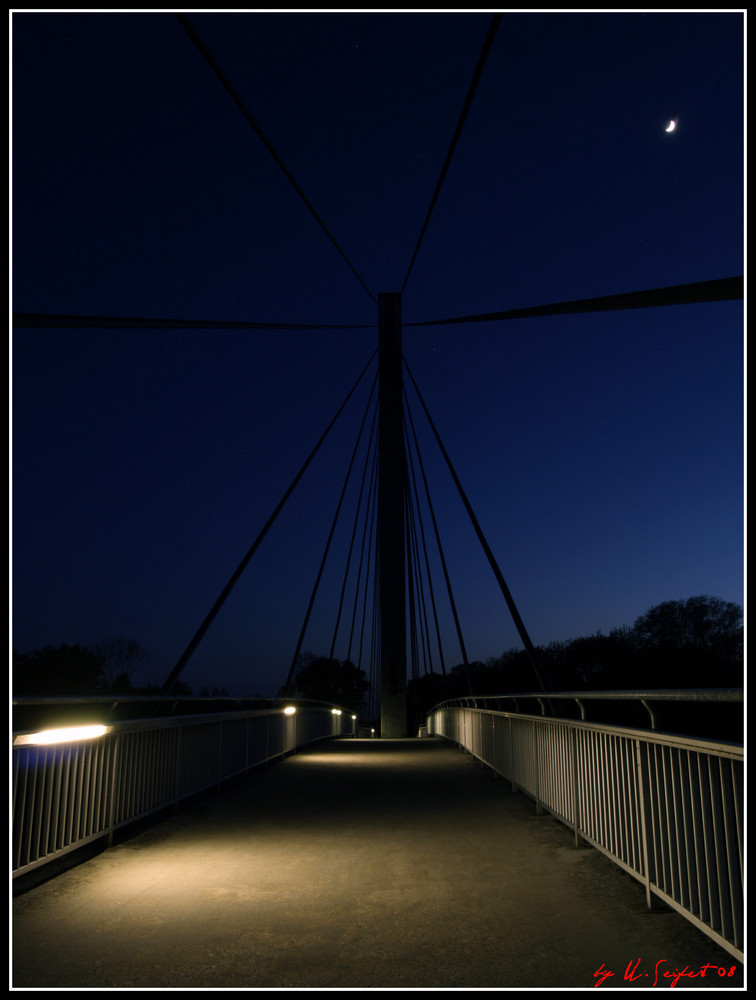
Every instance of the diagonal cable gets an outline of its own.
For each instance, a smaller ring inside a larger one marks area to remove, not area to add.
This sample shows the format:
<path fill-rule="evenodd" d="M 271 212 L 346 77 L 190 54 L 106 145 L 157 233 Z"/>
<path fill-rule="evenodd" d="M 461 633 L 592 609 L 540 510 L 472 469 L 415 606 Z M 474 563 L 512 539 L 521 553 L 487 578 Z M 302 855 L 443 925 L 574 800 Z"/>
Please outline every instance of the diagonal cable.
<path fill-rule="evenodd" d="M 441 566 L 446 586 L 451 611 L 457 634 L 461 654 L 471 693 L 472 687 L 469 671 L 469 662 L 456 604 L 453 593 L 445 555 L 427 478 L 417 435 L 408 397 L 405 390 L 406 412 L 414 444 L 414 451 L 417 457 L 418 465 L 424 485 L 426 500 L 430 514 Z"/>
<path fill-rule="evenodd" d="M 468 91 L 463 108 L 456 126 L 424 223 L 401 289 L 402 294 L 405 289 L 433 212 L 437 200 L 468 114 L 498 28 L 502 18 L 502 14 L 494 14 L 492 18 Z"/>
<path fill-rule="evenodd" d="M 320 565 L 312 591 L 298 641 L 287 678 L 285 690 L 290 691 L 302 646 L 326 563 L 330 548 L 337 525 L 342 506 L 347 490 L 367 419 L 372 403 L 373 395 L 378 378 L 378 373 L 376 372 L 367 405 L 362 418 L 353 452 L 350 460 Z"/>
<path fill-rule="evenodd" d="M 406 614 L 408 625 L 410 672 L 413 680 L 418 678 L 418 665 L 419 661 L 418 648 L 418 612 L 415 601 L 416 579 L 416 563 L 413 559 L 413 546 L 412 527 L 409 518 L 405 518 L 405 548 L 407 556 L 406 577 L 406 597 L 407 601 Z M 405 514 L 407 507 L 405 498 Z"/>
<path fill-rule="evenodd" d="M 744 277 L 729 277 L 639 291 L 509 310 L 444 319 L 403 324 L 409 326 L 446 325 L 461 323 L 519 319 L 546 316 L 670 306 L 742 299 L 744 295 Z"/>
<path fill-rule="evenodd" d="M 380 603 L 375 597 L 379 592 L 380 586 L 380 577 L 379 562 L 376 558 L 373 569 L 373 593 L 374 597 L 372 607 L 370 642 L 370 672 L 373 696 L 372 707 L 372 717 L 377 717 L 380 713 L 381 685 L 381 666 L 380 611 Z M 360 658 L 362 647 L 363 639 L 361 633 L 360 640 Z"/>
<path fill-rule="evenodd" d="M 405 425 L 405 447 L 409 459 L 408 464 L 411 483 L 411 494 L 414 499 L 417 513 L 417 522 L 419 527 L 427 579 L 428 583 L 429 599 L 433 616 L 442 674 L 446 674 L 437 608 L 436 603 L 427 544 L 423 522 L 419 489 L 415 472 L 415 463 L 411 460 L 412 450 L 411 441 L 406 422 Z M 409 409 L 406 392 L 404 394 L 407 416 L 414 435 L 414 427 Z M 424 470 L 422 466 L 422 458 L 417 448 L 417 460 L 424 478 Z M 429 503 L 429 508 L 435 525 L 432 508 Z M 428 644 L 430 649 L 430 638 Z"/>
<path fill-rule="evenodd" d="M 348 550 L 344 575 L 329 655 L 329 659 L 333 660 L 342 615 L 344 602 L 359 523 L 360 515 L 362 511 L 367 474 L 370 467 L 373 451 L 373 443 L 376 438 L 376 431 L 378 416 L 378 407 L 376 402 L 368 440 L 360 485 L 357 499 L 355 516 Z"/>
<path fill-rule="evenodd" d="M 543 691 L 553 690 L 536 650 L 522 620 L 511 593 L 506 583 L 493 553 L 484 535 L 451 461 L 405 358 L 404 363 L 418 398 L 426 416 L 470 520 L 500 588 L 535 674 Z"/>
<path fill-rule="evenodd" d="M 373 548 L 374 527 L 377 504 L 377 482 L 378 442 L 376 437 L 373 446 L 367 504 L 361 542 L 360 557 L 357 572 L 355 602 L 353 607 L 347 651 L 347 659 L 351 661 L 351 652 L 354 639 L 363 570 L 363 565 L 365 565 L 362 611 L 360 630 L 358 664 L 361 663 L 362 651 L 362 637 L 364 633 L 365 621 L 370 583 L 371 556 Z"/>
<path fill-rule="evenodd" d="M 263 528 L 231 577 L 220 595 L 162 686 L 161 693 L 169 694 L 183 670 L 241 576 L 248 564 L 304 474 L 309 465 L 346 406 L 377 354 L 377 349 L 371 356 L 326 429 L 309 455 Z"/>
<path fill-rule="evenodd" d="M 412 677 L 416 679 L 419 675 L 421 662 L 426 668 L 424 672 L 427 672 L 427 665 L 430 648 L 426 643 L 427 627 L 427 617 L 421 575 L 421 568 L 418 541 L 418 531 L 412 497 L 409 493 L 407 477 L 405 477 L 406 488 L 405 499 L 406 547 L 407 557 L 407 578 L 409 589 L 409 617 L 415 620 L 414 627 Z M 418 645 L 422 650 L 422 658 L 419 654 Z"/>
<path fill-rule="evenodd" d="M 372 300 L 377 306 L 377 300 L 344 252 L 298 184 L 288 168 L 244 103 L 242 99 L 186 15 L 177 13 L 178 20 L 190 38 L 232 98 L 248 122 L 261 140 L 340 255 Z"/>
<path fill-rule="evenodd" d="M 407 520 L 410 527 L 410 533 L 413 541 L 411 550 L 418 597 L 419 630 L 423 649 L 423 663 L 424 673 L 433 673 L 432 645 L 430 635 L 428 604 L 426 600 L 426 589 L 423 578 L 423 563 L 420 555 L 422 543 L 424 547 L 424 537 L 421 513 L 419 507 L 415 508 L 417 498 L 411 494 L 408 487 L 406 503 L 407 515 Z M 427 550 L 423 549 L 423 553 L 427 566 Z M 427 582 L 430 586 L 430 577 Z M 435 607 L 431 609 L 435 612 Z"/>
<path fill-rule="evenodd" d="M 744 299 L 744 279 L 742 275 L 645 290 L 494 312 L 418 322 L 404 323 L 405 326 L 449 325 L 464 323 L 532 318 L 546 316 L 657 307 Z M 374 329 L 377 324 L 323 324 L 277 323 L 257 321 L 204 320 L 14 312 L 12 318 L 13 328 L 80 329 L 220 329 L 299 330 Z"/>
<path fill-rule="evenodd" d="M 261 321 L 199 320 L 132 317 L 96 316 L 85 316 L 66 314 L 24 313 L 13 313 L 12 322 L 14 328 L 75 329 L 152 329 L 273 330 L 304 330 L 375 329 L 377 324 L 355 324 L 351 325 L 284 323 L 272 323 Z"/>

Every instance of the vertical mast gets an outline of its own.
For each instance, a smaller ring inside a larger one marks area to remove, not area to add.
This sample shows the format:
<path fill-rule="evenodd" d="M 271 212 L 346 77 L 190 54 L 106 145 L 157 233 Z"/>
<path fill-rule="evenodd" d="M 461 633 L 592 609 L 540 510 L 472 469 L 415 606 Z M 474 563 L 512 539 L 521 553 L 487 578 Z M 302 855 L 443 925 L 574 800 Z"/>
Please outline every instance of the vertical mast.
<path fill-rule="evenodd" d="M 405 567 L 405 484 L 406 464 L 403 419 L 401 324 L 401 293 L 385 293 L 379 295 L 379 455 L 378 542 L 379 580 L 381 685 L 381 736 L 391 738 L 407 736 Z"/>

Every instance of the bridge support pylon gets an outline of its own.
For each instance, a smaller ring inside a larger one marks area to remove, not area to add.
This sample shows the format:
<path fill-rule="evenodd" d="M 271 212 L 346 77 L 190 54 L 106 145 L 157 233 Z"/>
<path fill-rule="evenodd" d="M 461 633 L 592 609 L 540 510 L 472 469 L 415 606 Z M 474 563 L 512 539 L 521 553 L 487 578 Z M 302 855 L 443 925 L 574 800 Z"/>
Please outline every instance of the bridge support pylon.
<path fill-rule="evenodd" d="M 404 426 L 401 330 L 401 293 L 382 293 L 378 299 L 379 323 L 379 464 L 378 543 L 380 628 L 380 656 L 381 738 L 399 738 L 407 735 L 407 688 L 405 542 L 405 499 L 406 465 Z"/>

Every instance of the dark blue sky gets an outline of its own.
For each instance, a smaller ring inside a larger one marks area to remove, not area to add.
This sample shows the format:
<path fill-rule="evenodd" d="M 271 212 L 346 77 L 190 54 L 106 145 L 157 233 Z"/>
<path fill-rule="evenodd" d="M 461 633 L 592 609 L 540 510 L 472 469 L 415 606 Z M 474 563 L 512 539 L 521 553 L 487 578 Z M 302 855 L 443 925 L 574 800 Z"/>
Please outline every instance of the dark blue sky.
<path fill-rule="evenodd" d="M 17 329 L 13 338 L 13 644 L 18 651 L 121 634 L 137 639 L 151 654 L 136 681 L 162 683 L 378 344 L 376 329 L 316 331 L 130 331 Z M 628 625 L 655 603 L 702 594 L 743 602 L 743 309 L 741 301 L 486 323 L 404 328 L 404 352 L 535 644 Z M 402 301 L 406 324 L 743 274 L 743 17 L 740 13 L 556 14 L 505 14 Z M 377 309 L 174 17 L 169 14 L 20 14 L 12 16 L 13 310 L 23 312 L 324 324 L 377 324 Z M 192 22 L 373 295 L 400 290 L 490 23 L 490 14 L 194 14 Z M 366 382 L 303 480 L 182 676 L 194 689 L 221 684 L 234 693 L 272 693 L 286 678 L 370 386 Z M 424 428 L 425 458 L 470 658 L 485 659 L 520 644 L 506 606 Z M 337 534 L 303 648 L 326 653 L 330 647 L 352 511 Z M 447 611 L 446 666 L 461 661 Z"/>

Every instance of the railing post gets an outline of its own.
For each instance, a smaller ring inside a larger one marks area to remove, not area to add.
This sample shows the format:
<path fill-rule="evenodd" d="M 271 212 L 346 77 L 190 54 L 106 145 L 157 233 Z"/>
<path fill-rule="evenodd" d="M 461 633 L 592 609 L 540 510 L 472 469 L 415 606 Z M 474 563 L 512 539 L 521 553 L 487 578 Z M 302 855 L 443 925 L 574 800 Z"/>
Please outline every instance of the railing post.
<path fill-rule="evenodd" d="M 179 726 L 176 731 L 176 749 L 175 766 L 176 770 L 175 777 L 174 806 L 174 812 L 177 812 L 179 807 L 180 793 L 181 764 L 182 750 L 182 742 L 183 726 Z"/>
<path fill-rule="evenodd" d="M 645 887 L 647 908 L 652 909 L 652 903 L 648 835 L 648 828 L 645 805 L 646 801 L 647 783 L 644 779 L 645 771 L 643 764 L 640 739 L 635 739 L 636 753 L 637 784 L 639 803 L 639 812 L 641 832 L 641 843 L 643 862 L 643 882 Z"/>
<path fill-rule="evenodd" d="M 116 791 L 118 776 L 118 764 L 120 740 L 121 738 L 120 734 L 115 734 L 113 741 L 113 751 L 110 772 L 110 790 L 108 810 L 108 824 L 107 847 L 111 847 L 113 842 L 115 817 L 116 795 Z"/>
<path fill-rule="evenodd" d="M 579 832 L 580 801 L 579 784 L 578 755 L 578 736 L 576 728 L 570 727 L 568 731 L 570 732 L 570 740 L 572 771 L 573 793 L 572 800 L 573 818 L 573 827 L 575 847 L 579 847 L 581 838 Z"/>
<path fill-rule="evenodd" d="M 223 748 L 223 722 L 221 718 L 218 723 L 218 745 L 217 752 L 218 756 L 217 783 L 218 789 L 220 789 L 222 782 L 222 770 Z"/>

